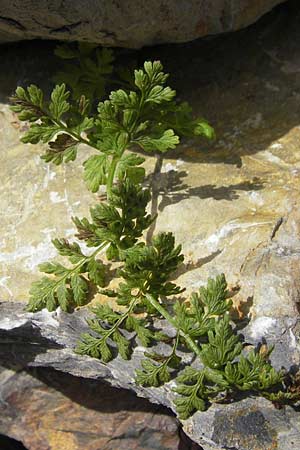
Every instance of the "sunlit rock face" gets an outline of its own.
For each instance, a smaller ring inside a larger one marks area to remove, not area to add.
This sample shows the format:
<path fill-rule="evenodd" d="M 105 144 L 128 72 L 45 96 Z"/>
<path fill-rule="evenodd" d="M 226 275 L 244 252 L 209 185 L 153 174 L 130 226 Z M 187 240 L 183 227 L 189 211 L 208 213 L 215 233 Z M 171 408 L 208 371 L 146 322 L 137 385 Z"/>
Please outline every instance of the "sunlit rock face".
<path fill-rule="evenodd" d="M 119 0 L 113 2 L 101 0 L 69 0 L 62 2 L 51 2 L 44 0 L 37 2 L 33 0 L 26 1 L 20 0 L 15 1 L 3 0 L 0 6 L 0 41 L 5 42 L 36 38 L 86 41 L 99 43 L 106 46 L 137 48 L 147 45 L 175 42 L 184 42 L 208 35 L 222 33 L 239 29 L 249 25 L 284 0 L 211 0 L 207 1 L 197 0 L 173 1 L 151 0 L 146 2 L 126 1 Z"/>
<path fill-rule="evenodd" d="M 183 140 L 179 148 L 162 159 L 147 158 L 148 183 L 153 190 L 152 213 L 159 213 L 153 232 L 172 230 L 178 243 L 182 244 L 185 262 L 174 278 L 187 289 L 187 294 L 205 283 L 208 277 L 224 272 L 231 287 L 235 289 L 233 314 L 240 319 L 251 319 L 242 331 L 247 342 L 256 345 L 263 337 L 268 344 L 275 344 L 272 360 L 276 368 L 298 366 L 300 358 L 299 332 L 300 250 L 300 117 L 299 112 L 300 78 L 299 21 L 297 8 L 291 14 L 287 8 L 271 16 L 267 21 L 236 34 L 204 42 L 144 50 L 139 59 L 160 59 L 172 75 L 170 82 L 177 89 L 179 97 L 190 102 L 196 114 L 205 116 L 214 125 L 217 135 L 215 142 Z M 18 83 L 27 84 L 33 81 L 47 83 L 48 78 L 39 67 L 53 64 L 48 48 L 46 57 L 39 43 L 31 43 L 9 52 L 2 50 L 4 69 L 0 76 L 2 89 L 0 162 L 2 171 L 0 186 L 1 195 L 0 276 L 1 300 L 0 329 L 6 361 L 17 357 L 24 365 L 49 367 L 87 378 L 103 378 L 115 385 L 135 390 L 138 394 L 173 408 L 170 384 L 160 389 L 137 388 L 133 380 L 134 368 L 140 364 L 141 348 L 129 363 L 118 360 L 104 366 L 99 361 L 74 355 L 72 351 L 79 333 L 87 329 L 83 318 L 88 313 L 83 309 L 73 315 L 42 312 L 36 315 L 24 314 L 23 309 L 31 282 L 39 277 L 37 267 L 39 263 L 55 257 L 50 241 L 55 237 L 72 238 L 74 231 L 70 216 L 88 214 L 88 207 L 99 199 L 88 192 L 81 178 L 83 161 L 87 158 L 87 149 L 83 147 L 76 162 L 58 168 L 46 165 L 38 158 L 44 148 L 19 143 L 23 126 L 9 110 L 6 97 Z M 289 407 L 277 411 L 269 401 L 258 398 L 248 398 L 230 405 L 215 405 L 184 423 L 185 431 L 206 450 L 230 448 L 241 450 L 259 450 L 300 448 L 299 414 Z M 22 346 L 9 347 L 12 339 L 22 340 Z M 37 346 L 28 345 L 33 335 Z"/>

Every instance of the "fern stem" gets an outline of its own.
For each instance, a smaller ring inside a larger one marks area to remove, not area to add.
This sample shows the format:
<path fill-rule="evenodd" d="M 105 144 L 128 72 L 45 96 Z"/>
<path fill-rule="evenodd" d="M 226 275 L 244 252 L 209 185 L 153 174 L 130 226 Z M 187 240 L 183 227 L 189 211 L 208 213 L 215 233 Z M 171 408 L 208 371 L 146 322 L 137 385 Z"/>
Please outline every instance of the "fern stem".
<path fill-rule="evenodd" d="M 79 142 L 87 145 L 98 150 L 99 152 L 99 148 L 88 140 L 81 137 L 81 135 L 70 130 L 63 121 L 55 119 L 47 109 L 41 107 L 40 109 L 42 113 L 46 116 L 56 125 L 62 129 L 69 135 L 75 139 Z"/>
<path fill-rule="evenodd" d="M 179 331 L 180 336 L 182 336 L 185 340 L 188 345 L 193 351 L 200 359 L 201 361 L 201 353 L 199 348 L 192 338 L 186 333 L 181 329 L 178 326 L 175 320 L 168 312 L 154 297 L 149 294 L 146 294 L 146 298 L 157 311 L 170 323 Z"/>
<path fill-rule="evenodd" d="M 92 144 L 89 140 L 82 138 L 83 137 L 79 134 L 72 131 L 61 121 L 53 119 L 49 114 L 50 119 L 58 126 L 64 130 L 65 132 L 75 139 L 80 143 L 82 143 L 98 150 L 99 152 L 99 148 L 96 145 Z"/>
<path fill-rule="evenodd" d="M 115 155 L 112 159 L 107 179 L 107 186 L 106 184 L 107 190 L 107 195 L 108 199 L 111 197 L 113 184 L 114 180 L 115 173 L 117 165 L 119 161 L 120 157 Z"/>
<path fill-rule="evenodd" d="M 130 305 L 129 307 L 121 316 L 117 321 L 107 332 L 102 338 L 102 340 L 107 340 L 119 327 L 129 316 L 130 314 L 133 310 L 136 304 L 137 300 L 136 298 Z"/>
<path fill-rule="evenodd" d="M 173 345 L 171 353 L 166 361 L 166 365 L 168 365 L 171 360 L 172 359 L 175 354 L 176 356 L 176 351 L 179 343 L 180 331 L 181 330 L 179 330 L 176 335 L 176 338 Z"/>
<path fill-rule="evenodd" d="M 77 272 L 86 262 L 96 256 L 99 251 L 104 248 L 107 243 L 108 242 L 104 242 L 89 256 L 84 257 L 84 258 L 64 275 L 51 287 L 51 289 L 45 293 L 44 298 L 51 292 L 55 292 L 55 290 L 59 285 L 73 274 Z"/>
<path fill-rule="evenodd" d="M 87 322 L 92 330 L 101 335 L 101 338 L 95 338 L 93 342 L 88 346 L 86 347 L 84 352 L 80 352 L 80 347 L 78 346 L 76 350 L 78 353 L 85 354 L 90 354 L 91 350 L 95 347 L 95 341 L 97 341 L 96 346 L 97 348 L 101 348 L 102 343 L 107 341 L 125 320 L 127 319 L 134 308 L 138 299 L 136 298 L 130 305 L 128 308 L 120 317 L 110 329 L 106 330 L 104 334 L 102 331 L 98 331 L 95 327 L 93 329 L 92 322 L 92 321 L 87 320 Z"/>

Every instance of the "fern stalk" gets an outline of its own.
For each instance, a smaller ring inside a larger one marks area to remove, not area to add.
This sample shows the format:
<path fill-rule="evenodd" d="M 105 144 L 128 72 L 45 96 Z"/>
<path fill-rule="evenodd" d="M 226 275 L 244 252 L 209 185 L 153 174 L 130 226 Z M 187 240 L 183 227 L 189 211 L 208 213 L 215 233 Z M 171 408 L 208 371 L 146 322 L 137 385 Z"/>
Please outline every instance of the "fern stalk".
<path fill-rule="evenodd" d="M 166 320 L 178 330 L 179 335 L 183 337 L 186 342 L 191 350 L 201 359 L 201 353 L 199 348 L 193 339 L 186 333 L 181 329 L 178 326 L 175 319 L 168 312 L 154 297 L 146 293 L 146 297 L 149 302 Z"/>
<path fill-rule="evenodd" d="M 125 147 L 121 155 L 115 155 L 112 159 L 109 169 L 109 173 L 108 174 L 106 187 L 107 189 L 107 198 L 110 199 L 112 195 L 112 189 L 115 177 L 115 174 L 117 166 L 125 150 Z"/>

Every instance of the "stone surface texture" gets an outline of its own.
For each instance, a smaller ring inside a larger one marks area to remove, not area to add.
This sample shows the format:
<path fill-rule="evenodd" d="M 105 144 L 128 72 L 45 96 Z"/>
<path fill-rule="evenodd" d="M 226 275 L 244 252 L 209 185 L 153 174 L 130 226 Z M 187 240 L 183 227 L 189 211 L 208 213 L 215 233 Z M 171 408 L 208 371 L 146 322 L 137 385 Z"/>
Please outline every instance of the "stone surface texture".
<path fill-rule="evenodd" d="M 172 381 L 159 388 L 144 388 L 134 383 L 135 369 L 140 367 L 140 362 L 144 351 L 143 347 L 136 347 L 129 363 L 118 357 L 108 364 L 103 364 L 98 360 L 74 354 L 73 350 L 78 339 L 78 333 L 87 332 L 87 326 L 84 319 L 88 313 L 84 310 L 75 312 L 72 316 L 58 310 L 52 314 L 45 310 L 35 314 L 24 312 L 23 303 L 2 302 L 0 306 L 0 339 L 1 363 L 6 369 L 0 378 L 1 408 L 3 412 L 0 431 L 11 435 L 14 439 L 21 440 L 25 438 L 17 423 L 16 428 L 10 428 L 11 417 L 16 422 L 13 413 L 15 406 L 14 396 L 6 398 L 7 384 L 7 377 L 13 376 L 12 371 L 19 372 L 25 367 L 51 369 L 81 378 L 88 378 L 88 382 L 81 381 L 81 385 L 77 384 L 79 398 L 88 398 L 90 380 L 99 380 L 95 385 L 101 390 L 99 381 L 105 381 L 113 386 L 134 391 L 140 397 L 145 397 L 154 403 L 166 406 L 174 410 L 173 402 Z M 183 421 L 183 431 L 205 450 L 219 449 L 258 450 L 283 450 L 298 449 L 300 445 L 300 414 L 290 406 L 278 410 L 267 400 L 257 397 L 249 397 L 230 404 L 213 404 L 206 412 L 198 412 L 188 420 Z M 30 409 L 27 417 L 34 427 L 38 424 L 36 417 Z M 287 345 L 284 350 L 292 360 L 297 351 L 291 351 Z M 51 433 L 55 426 L 48 422 L 45 426 L 45 432 Z M 191 364 L 190 356 L 181 353 L 184 363 Z M 270 340 L 277 346 L 281 344 L 282 336 Z M 21 388 L 19 395 L 20 403 L 27 403 Z M 68 420 L 60 415 L 64 429 L 68 429 Z M 106 403 L 118 405 L 118 401 L 112 397 Z M 162 440 L 171 438 L 168 434 L 156 436 Z M 73 387 L 68 390 L 76 393 L 76 381 Z M 169 417 L 165 422 L 175 426 Z M 82 447 L 74 445 L 71 449 L 77 450 Z M 2 409 L 11 405 L 12 411 Z M 37 408 L 33 397 L 32 408 Z M 54 398 L 53 403 L 60 402 L 58 398 Z M 16 396 L 19 389 L 16 385 Z M 51 370 L 47 376 L 51 378 Z M 91 442 L 91 437 L 85 436 Z M 32 437 L 35 443 L 37 437 Z M 23 380 L 19 380 L 22 387 Z M 74 404 L 73 408 L 80 408 Z M 152 425 L 147 422 L 152 430 Z"/>
<path fill-rule="evenodd" d="M 247 342 L 255 344 L 264 339 L 269 344 L 276 344 L 272 359 L 275 367 L 300 368 L 300 330 L 299 307 L 300 277 L 300 119 L 299 110 L 300 90 L 299 7 L 287 4 L 253 27 L 234 34 L 203 42 L 142 50 L 137 59 L 160 59 L 172 74 L 170 81 L 176 88 L 181 99 L 188 99 L 196 113 L 209 119 L 216 129 L 218 139 L 212 144 L 185 140 L 177 150 L 160 160 L 148 157 L 146 166 L 153 192 L 152 210 L 159 213 L 154 232 L 161 230 L 173 231 L 186 256 L 185 264 L 175 276 L 189 292 L 204 284 L 209 277 L 224 271 L 231 286 L 239 286 L 240 290 L 234 298 L 235 306 L 234 315 L 252 320 L 242 331 Z M 136 386 L 133 379 L 134 369 L 139 363 L 143 350 L 138 346 L 130 363 L 118 359 L 107 365 L 86 357 L 80 357 L 71 352 L 79 333 L 87 329 L 83 317 L 88 313 L 84 309 L 71 315 L 43 311 L 34 315 L 23 312 L 30 283 L 39 277 L 36 265 L 55 256 L 50 240 L 55 237 L 72 237 L 74 231 L 69 216 L 86 214 L 89 206 L 98 198 L 88 193 L 78 174 L 88 152 L 84 147 L 77 162 L 59 168 L 47 166 L 39 159 L 41 147 L 20 144 L 19 139 L 23 127 L 9 111 L 6 100 L 16 84 L 42 83 L 45 87 L 56 64 L 50 55 L 51 44 L 25 43 L 2 50 L 3 71 L 0 75 L 1 112 L 0 159 L 2 171 L 0 188 L 1 200 L 0 274 L 1 300 L 0 322 L 1 364 L 10 370 L 25 367 L 47 367 L 84 378 L 103 379 L 115 386 L 133 390 L 138 395 L 172 408 L 172 382 L 160 389 L 145 389 Z M 198 413 L 183 423 L 185 432 L 206 450 L 218 449 L 253 450 L 291 450 L 300 448 L 300 413 L 290 407 L 279 410 L 262 398 L 247 398 L 229 405 L 214 405 L 204 413 Z"/>
<path fill-rule="evenodd" d="M 134 394 L 124 390 L 116 389 L 92 380 L 86 380 L 53 370 L 37 369 L 17 372 L 3 368 L 0 374 L 1 384 L 0 433 L 18 438 L 28 450 L 76 450 L 80 449 L 91 450 L 172 450 L 176 449 L 187 450 L 201 448 L 181 439 L 178 430 L 178 422 L 172 417 L 167 409 L 157 405 L 153 405 L 142 399 L 137 400 Z"/>
<path fill-rule="evenodd" d="M 47 39 L 74 40 L 94 42 L 107 46 L 139 48 L 145 45 L 159 44 L 169 42 L 186 42 L 203 36 L 236 30 L 249 25 L 275 6 L 285 0 L 191 0 L 178 1 L 150 0 L 146 1 L 122 0 L 111 1 L 103 0 L 67 0 L 63 1 L 31 0 L 2 0 L 0 6 L 0 41 L 4 42 L 40 38 Z"/>

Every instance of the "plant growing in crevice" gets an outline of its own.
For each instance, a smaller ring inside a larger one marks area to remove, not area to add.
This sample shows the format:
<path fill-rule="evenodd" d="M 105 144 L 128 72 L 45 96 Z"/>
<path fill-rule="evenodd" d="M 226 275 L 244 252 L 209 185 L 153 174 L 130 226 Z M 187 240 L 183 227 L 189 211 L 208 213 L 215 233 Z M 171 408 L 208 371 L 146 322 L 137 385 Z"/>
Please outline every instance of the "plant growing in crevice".
<path fill-rule="evenodd" d="M 151 198 L 149 189 L 143 187 L 145 171 L 142 165 L 146 159 L 134 151 L 139 148 L 146 152 L 164 153 L 178 146 L 181 135 L 213 137 L 213 130 L 204 119 L 194 119 L 188 105 L 176 103 L 174 90 L 166 85 L 167 77 L 160 62 L 145 62 L 143 69 L 134 71 L 134 90 L 119 89 L 110 93 L 109 99 L 99 102 L 96 114 L 92 114 L 89 100 L 84 96 L 75 96 L 76 101 L 70 101 L 70 94 L 64 83 L 54 88 L 49 102 L 45 101 L 41 90 L 33 84 L 27 88 L 17 88 L 12 107 L 21 120 L 29 121 L 30 127 L 21 140 L 25 143 L 49 143 L 43 159 L 56 165 L 76 159 L 79 144 L 85 143 L 96 151 L 84 163 L 84 178 L 88 188 L 96 193 L 102 185 L 106 187 L 106 199 L 90 209 L 90 219 L 74 217 L 78 241 L 70 242 L 64 238 L 52 241 L 61 256 L 68 259 L 67 265 L 51 261 L 40 266 L 41 271 L 49 275 L 32 285 L 28 310 L 35 312 L 45 307 L 51 311 L 60 306 L 62 310 L 67 311 L 89 302 L 92 284 L 104 295 L 113 297 L 122 310 L 114 310 L 106 304 L 92 307 L 93 317 L 87 320 L 91 331 L 81 336 L 76 352 L 108 362 L 118 354 L 125 359 L 130 359 L 136 338 L 144 347 L 154 347 L 147 352 L 136 375 L 136 382 L 145 386 L 158 386 L 176 377 L 175 402 L 179 416 L 186 418 L 198 410 L 204 410 L 210 402 L 219 401 L 239 391 L 255 392 L 274 400 L 292 400 L 294 394 L 286 391 L 283 372 L 276 372 L 269 362 L 269 351 L 264 355 L 254 350 L 246 355 L 242 341 L 229 319 L 230 301 L 224 274 L 212 279 L 186 302 L 177 300 L 171 307 L 166 300 L 181 293 L 185 290 L 168 280 L 183 261 L 180 245 L 175 245 L 173 233 L 161 233 L 145 243 L 143 236 L 155 219 L 146 210 Z M 107 284 L 107 265 L 102 255 L 105 251 L 106 260 L 117 262 L 119 283 L 116 289 Z M 188 366 L 176 375 L 181 364 L 180 347 L 194 354 L 200 368 Z M 158 328 L 156 319 L 162 319 L 170 324 L 174 333 L 168 337 Z M 160 351 L 160 342 L 168 342 L 169 353 Z M 92 249 L 88 255 L 82 251 L 80 241 Z"/>

